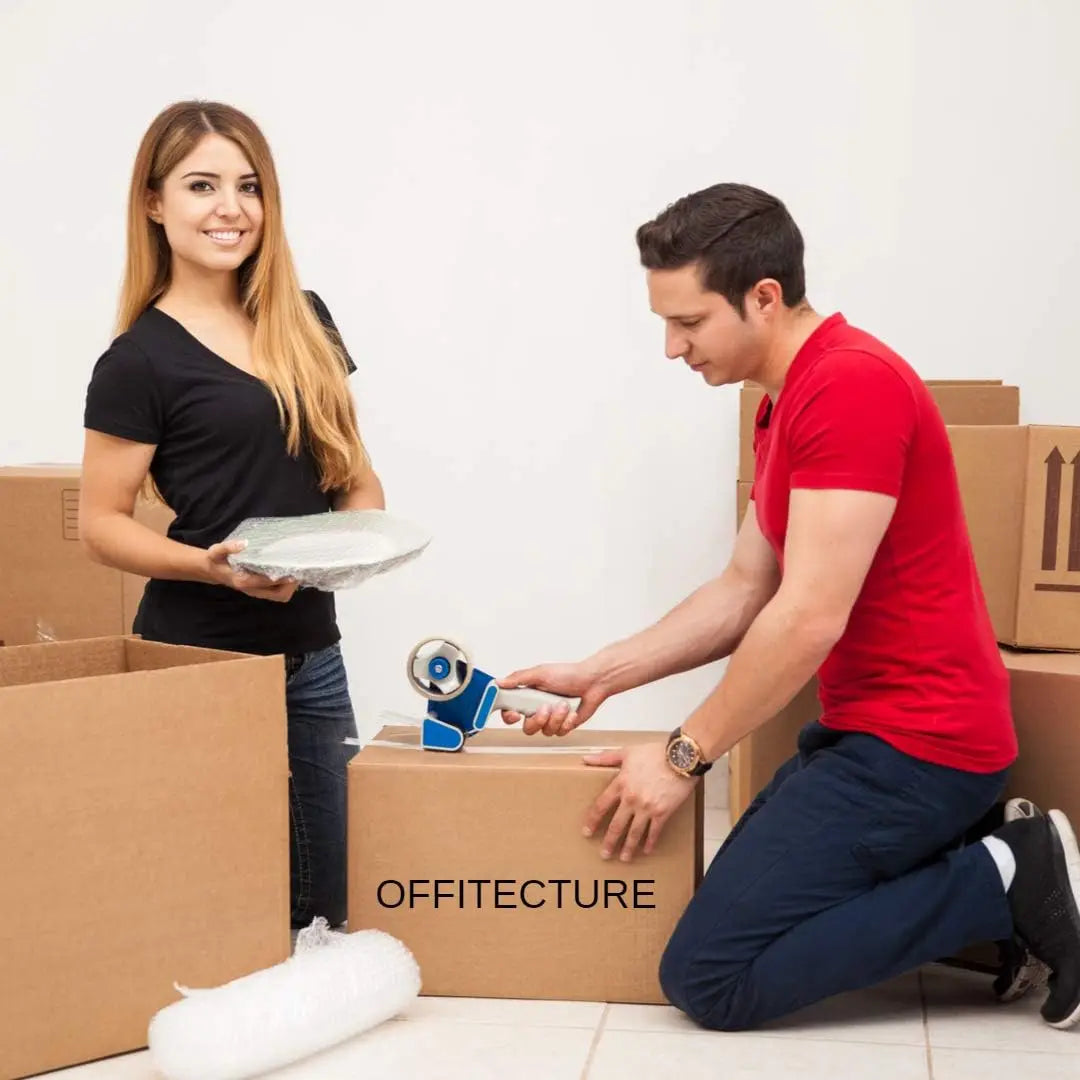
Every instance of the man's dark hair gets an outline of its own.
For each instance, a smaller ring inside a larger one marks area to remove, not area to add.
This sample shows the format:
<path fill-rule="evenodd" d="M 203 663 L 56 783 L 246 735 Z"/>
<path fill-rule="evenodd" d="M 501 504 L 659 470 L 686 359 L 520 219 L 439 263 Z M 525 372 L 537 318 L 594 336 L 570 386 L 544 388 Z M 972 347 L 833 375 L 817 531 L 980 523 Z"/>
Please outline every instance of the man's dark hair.
<path fill-rule="evenodd" d="M 704 288 L 719 293 L 742 315 L 746 293 L 763 278 L 774 278 L 781 286 L 785 306 L 793 308 L 805 299 L 804 246 L 801 233 L 781 200 L 750 186 L 724 182 L 683 197 L 638 229 L 636 236 L 643 267 L 654 270 L 670 270 L 699 262 Z"/>

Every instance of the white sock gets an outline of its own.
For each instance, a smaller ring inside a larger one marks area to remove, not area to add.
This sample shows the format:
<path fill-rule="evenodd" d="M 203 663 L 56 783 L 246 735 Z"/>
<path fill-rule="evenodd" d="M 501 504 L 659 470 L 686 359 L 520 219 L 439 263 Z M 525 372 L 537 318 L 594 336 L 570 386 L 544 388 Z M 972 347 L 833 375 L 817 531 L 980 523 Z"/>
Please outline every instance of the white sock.
<path fill-rule="evenodd" d="M 1006 842 L 995 836 L 991 835 L 983 838 L 981 842 L 985 845 L 995 862 L 1000 873 L 1005 891 L 1009 890 L 1014 879 L 1016 871 L 1016 861 L 1012 850 Z"/>

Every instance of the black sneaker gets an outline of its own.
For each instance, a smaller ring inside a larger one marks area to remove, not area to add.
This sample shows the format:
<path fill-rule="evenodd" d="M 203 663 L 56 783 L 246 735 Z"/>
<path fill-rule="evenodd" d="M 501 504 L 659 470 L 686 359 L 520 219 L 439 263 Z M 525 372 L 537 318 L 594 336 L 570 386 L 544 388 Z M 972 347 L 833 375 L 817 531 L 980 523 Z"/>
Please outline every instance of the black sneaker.
<path fill-rule="evenodd" d="M 1046 965 L 1029 951 L 1022 941 L 1015 937 L 997 943 L 1001 968 L 993 983 L 993 992 L 1001 1004 L 1008 1004 L 1019 1000 L 1032 990 L 1045 988 L 1049 980 L 1050 972 Z"/>
<path fill-rule="evenodd" d="M 1043 816 L 1041 810 L 1030 799 L 1019 797 L 1008 800 L 1004 805 L 1002 813 L 1003 824 L 1024 818 Z"/>
<path fill-rule="evenodd" d="M 1015 878 L 1007 894 L 1013 916 L 1015 933 L 1035 957 L 1043 961 L 1050 970 L 1048 998 L 1040 1010 L 1045 1021 L 1057 1028 L 1069 1028 L 1080 1019 L 1080 849 L 1068 820 L 1061 811 L 1051 810 L 1046 817 L 1021 818 L 1004 825 L 995 835 L 1008 844 L 1016 860 Z"/>
<path fill-rule="evenodd" d="M 1001 969 L 993 984 L 993 990 L 999 1002 L 1006 1004 L 1020 999 L 1033 989 L 1046 988 L 1050 972 L 1043 962 L 1031 954 L 1022 941 L 1014 936 L 998 943 Z M 1042 816 L 1042 812 L 1031 800 L 1024 798 L 1014 798 L 999 807 L 998 813 L 1000 817 L 996 827 L 1014 820 Z"/>

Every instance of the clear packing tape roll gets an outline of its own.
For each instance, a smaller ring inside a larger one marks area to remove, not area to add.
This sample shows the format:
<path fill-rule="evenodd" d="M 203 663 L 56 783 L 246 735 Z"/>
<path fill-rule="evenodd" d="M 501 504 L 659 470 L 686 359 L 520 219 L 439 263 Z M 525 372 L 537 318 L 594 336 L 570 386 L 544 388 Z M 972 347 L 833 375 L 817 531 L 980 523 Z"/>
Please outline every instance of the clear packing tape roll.
<path fill-rule="evenodd" d="M 585 745 L 576 743 L 568 745 L 537 737 L 535 741 L 527 745 L 522 744 L 510 745 L 486 742 L 481 738 L 467 741 L 458 754 L 483 754 L 517 756 L 554 755 L 562 754 L 584 756 L 609 752 L 620 748 L 622 744 L 617 741 Z M 434 753 L 425 750 L 420 741 L 422 719 L 388 710 L 383 710 L 378 717 L 380 725 L 400 729 L 384 738 L 374 737 L 369 738 L 345 737 L 343 744 L 362 749 L 368 747 Z"/>
<path fill-rule="evenodd" d="M 246 542 L 246 549 L 229 557 L 229 564 L 235 569 L 262 575 L 275 581 L 290 577 L 302 587 L 331 591 L 353 588 L 377 575 L 388 573 L 418 558 L 430 543 L 431 536 L 416 524 L 380 510 L 354 510 L 288 517 L 250 518 L 241 523 L 225 540 Z"/>

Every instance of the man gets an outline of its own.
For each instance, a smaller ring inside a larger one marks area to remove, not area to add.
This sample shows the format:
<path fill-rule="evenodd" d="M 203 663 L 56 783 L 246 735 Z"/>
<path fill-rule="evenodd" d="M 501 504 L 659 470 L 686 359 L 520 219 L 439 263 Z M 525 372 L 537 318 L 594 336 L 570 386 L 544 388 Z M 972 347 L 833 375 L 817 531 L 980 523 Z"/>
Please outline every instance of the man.
<path fill-rule="evenodd" d="M 543 710 L 524 724 L 528 733 L 564 734 L 585 721 L 613 694 L 725 657 L 731 658 L 718 687 L 668 740 L 588 759 L 620 770 L 585 818 L 586 834 L 602 830 L 603 857 L 651 851 L 662 828 L 714 761 L 785 706 L 817 672 L 824 715 L 800 734 L 798 752 L 755 799 L 716 857 L 667 946 L 659 975 L 668 999 L 703 1026 L 724 1030 L 749 1029 L 831 995 L 877 983 L 979 941 L 1020 941 L 1053 972 L 1042 1016 L 1057 1028 L 1080 1020 L 1080 849 L 1063 813 L 1017 817 L 966 846 L 958 839 L 993 811 L 1017 751 L 1003 666 L 976 573 L 945 426 L 923 382 L 898 355 L 836 314 L 824 319 L 806 302 L 801 233 L 780 200 L 746 185 L 720 184 L 677 201 L 636 234 L 653 310 L 665 320 L 667 357 L 682 359 L 712 387 L 753 379 L 768 391 L 756 421 L 753 498 L 726 569 L 651 627 L 577 664 L 547 665 L 514 673 L 502 681 L 582 698 L 577 712 Z"/>

